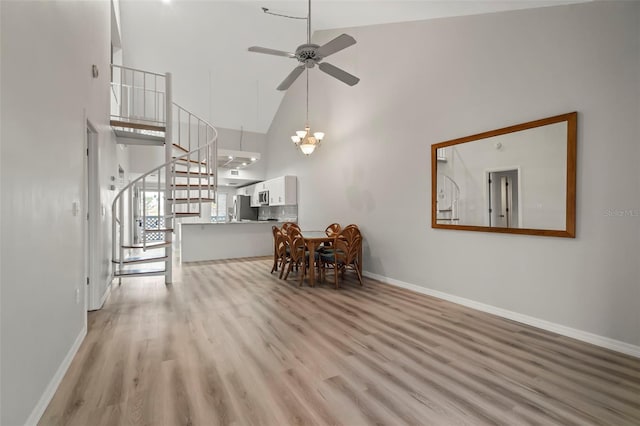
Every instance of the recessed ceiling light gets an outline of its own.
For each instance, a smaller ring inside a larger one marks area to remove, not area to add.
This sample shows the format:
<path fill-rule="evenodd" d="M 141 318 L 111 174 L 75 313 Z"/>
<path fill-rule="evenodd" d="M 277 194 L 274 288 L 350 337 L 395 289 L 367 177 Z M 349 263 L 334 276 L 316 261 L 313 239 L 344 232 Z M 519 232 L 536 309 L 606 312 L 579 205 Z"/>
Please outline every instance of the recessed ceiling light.
<path fill-rule="evenodd" d="M 252 162 L 256 161 L 256 159 L 257 158 L 253 157 L 251 159 Z"/>
<path fill-rule="evenodd" d="M 232 156 L 228 156 L 229 161 L 230 160 L 233 160 L 234 157 Z"/>
<path fill-rule="evenodd" d="M 170 0 L 163 0 L 161 1 L 165 4 L 168 4 L 172 1 Z"/>
<path fill-rule="evenodd" d="M 245 166 L 248 164 L 245 162 L 243 162 L 242 165 Z"/>

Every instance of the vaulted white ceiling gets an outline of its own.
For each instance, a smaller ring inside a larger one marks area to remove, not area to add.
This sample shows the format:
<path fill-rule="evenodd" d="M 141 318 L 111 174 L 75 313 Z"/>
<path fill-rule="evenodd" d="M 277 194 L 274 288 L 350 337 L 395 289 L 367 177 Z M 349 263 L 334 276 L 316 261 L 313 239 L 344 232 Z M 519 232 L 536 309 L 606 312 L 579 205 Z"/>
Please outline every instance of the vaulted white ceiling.
<path fill-rule="evenodd" d="M 160 72 L 173 72 L 175 102 L 207 119 L 215 126 L 266 133 L 284 94 L 274 89 L 297 63 L 291 59 L 247 52 L 247 47 L 255 45 L 290 51 L 306 41 L 306 21 L 292 20 L 264 14 L 261 8 L 265 7 L 274 12 L 298 16 L 306 16 L 307 0 L 273 1 L 207 1 L 173 0 L 168 3 L 158 0 L 120 0 L 122 42 L 125 65 Z M 520 0 L 500 1 L 456 0 L 440 1 L 340 1 L 312 0 L 312 31 L 316 30 L 429 19 L 580 2 L 580 0 Z M 348 49 L 335 55 L 349 55 Z"/>

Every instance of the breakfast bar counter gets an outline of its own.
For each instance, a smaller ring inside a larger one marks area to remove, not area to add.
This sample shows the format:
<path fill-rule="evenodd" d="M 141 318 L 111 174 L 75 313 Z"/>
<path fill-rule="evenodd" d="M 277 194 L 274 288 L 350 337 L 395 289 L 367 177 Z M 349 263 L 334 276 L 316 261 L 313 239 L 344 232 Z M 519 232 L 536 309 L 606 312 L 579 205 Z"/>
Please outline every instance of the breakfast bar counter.
<path fill-rule="evenodd" d="M 180 238 L 181 262 L 214 260 L 245 257 L 268 256 L 273 254 L 273 241 L 272 226 L 282 226 L 283 222 L 273 221 L 242 221 L 238 222 L 212 223 L 181 223 Z"/>

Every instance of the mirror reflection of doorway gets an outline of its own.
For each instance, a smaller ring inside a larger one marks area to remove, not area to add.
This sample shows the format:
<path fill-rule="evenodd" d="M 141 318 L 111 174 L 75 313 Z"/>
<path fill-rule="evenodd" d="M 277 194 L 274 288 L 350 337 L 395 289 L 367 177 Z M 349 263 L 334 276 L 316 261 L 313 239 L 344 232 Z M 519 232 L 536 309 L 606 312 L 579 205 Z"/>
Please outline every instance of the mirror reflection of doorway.
<path fill-rule="evenodd" d="M 519 201 L 518 187 L 519 177 L 519 170 L 515 169 L 511 170 L 493 171 L 488 173 L 489 214 L 489 226 L 493 227 L 512 228 L 517 228 L 520 226 L 519 221 L 519 213 L 518 209 Z"/>

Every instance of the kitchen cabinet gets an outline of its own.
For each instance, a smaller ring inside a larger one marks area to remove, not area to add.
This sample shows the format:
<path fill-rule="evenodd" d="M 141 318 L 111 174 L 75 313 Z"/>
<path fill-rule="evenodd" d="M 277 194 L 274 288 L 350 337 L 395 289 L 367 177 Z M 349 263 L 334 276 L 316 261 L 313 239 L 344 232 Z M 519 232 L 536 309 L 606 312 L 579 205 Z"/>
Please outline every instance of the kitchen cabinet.
<path fill-rule="evenodd" d="M 295 176 L 283 176 L 278 178 L 272 179 L 266 182 L 266 188 L 269 192 L 269 206 L 276 206 L 293 205 L 297 204 L 297 181 Z"/>
<path fill-rule="evenodd" d="M 252 195 L 253 189 L 252 190 L 253 185 L 249 186 L 247 186 L 242 188 L 238 188 L 236 194 L 237 195 L 242 195 L 247 196 Z"/>
<path fill-rule="evenodd" d="M 260 207 L 261 205 L 259 201 L 259 192 L 263 190 L 264 183 L 258 183 L 238 189 L 236 193 L 238 195 L 248 196 L 252 198 L 250 198 L 250 207 Z"/>
<path fill-rule="evenodd" d="M 253 184 L 255 185 L 251 185 L 251 204 L 250 202 L 251 207 L 260 207 L 259 197 L 260 187 L 261 184 Z"/>

